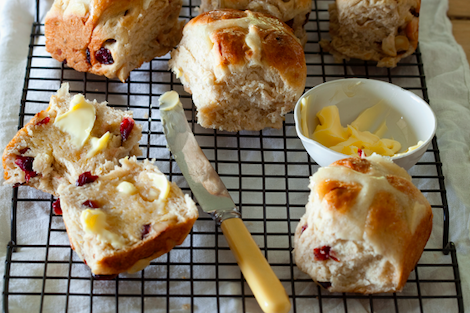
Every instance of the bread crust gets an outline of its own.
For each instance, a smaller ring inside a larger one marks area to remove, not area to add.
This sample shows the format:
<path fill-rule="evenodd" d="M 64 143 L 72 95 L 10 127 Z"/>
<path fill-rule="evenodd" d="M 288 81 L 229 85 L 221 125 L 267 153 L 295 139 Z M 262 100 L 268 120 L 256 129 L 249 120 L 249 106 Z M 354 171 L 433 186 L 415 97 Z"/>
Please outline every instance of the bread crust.
<path fill-rule="evenodd" d="M 198 216 L 198 212 L 195 204 L 188 195 L 184 195 L 176 184 L 170 183 L 169 197 L 162 202 L 158 200 L 145 200 L 145 189 L 149 186 L 149 182 L 140 180 L 142 173 L 152 173 L 163 175 L 153 163 L 146 160 L 142 163 L 137 162 L 135 158 L 121 160 L 121 167 L 116 167 L 114 171 L 99 177 L 95 182 L 81 187 L 70 185 L 62 185 L 59 190 L 64 221 L 71 246 L 83 261 L 90 267 L 93 274 L 98 275 L 113 275 L 128 271 L 133 272 L 140 270 L 152 260 L 166 253 L 176 246 L 182 244 L 189 233 Z M 90 199 L 99 205 L 98 209 L 105 213 L 107 224 L 106 229 L 114 233 L 120 238 L 125 238 L 126 242 L 116 247 L 111 243 L 100 233 L 89 233 L 85 231 L 81 215 L 86 208 L 82 203 L 86 199 Z M 116 186 L 122 181 L 133 182 L 138 190 L 137 195 L 121 195 Z M 150 225 L 149 232 L 141 236 L 141 229 L 142 225 Z M 143 261 L 143 265 L 139 266 L 138 261 Z"/>
<path fill-rule="evenodd" d="M 181 245 L 191 230 L 196 218 L 192 218 L 175 225 L 168 225 L 161 233 L 157 234 L 152 238 L 141 243 L 136 247 L 131 248 L 124 251 L 120 251 L 113 255 L 102 259 L 99 263 L 99 268 L 103 270 L 93 274 L 102 275 L 110 275 L 125 272 L 132 268 L 137 261 L 149 258 L 154 259 L 167 253 L 177 245 Z"/>
<path fill-rule="evenodd" d="M 338 0 L 329 6 L 330 20 L 330 31 L 331 41 L 321 39 L 320 44 L 325 51 L 332 53 L 336 61 L 340 62 L 345 59 L 355 58 L 365 60 L 377 61 L 377 67 L 395 67 L 400 60 L 410 55 L 416 50 L 418 42 L 420 0 L 376 0 L 372 1 L 360 0 Z"/>
<path fill-rule="evenodd" d="M 118 77 L 124 83 L 132 69 L 140 67 L 144 62 L 149 62 L 155 57 L 162 56 L 169 52 L 181 39 L 181 32 L 184 22 L 177 19 L 182 5 L 182 0 L 153 0 L 149 1 L 141 0 L 92 0 L 85 2 L 74 0 L 56 0 L 46 17 L 45 24 L 46 48 L 53 58 L 81 72 L 87 72 L 112 78 Z M 100 56 L 102 49 L 106 49 L 106 56 L 104 61 Z M 108 54 L 113 58 L 110 62 Z"/>
<path fill-rule="evenodd" d="M 199 15 L 190 21 L 185 27 L 189 30 L 194 27 L 207 25 L 220 20 L 234 20 L 248 17 L 271 26 L 264 29 L 254 24 L 261 38 L 261 58 L 263 65 L 274 68 L 278 71 L 288 85 L 297 89 L 305 87 L 306 67 L 305 57 L 303 49 L 298 43 L 298 39 L 293 34 L 289 27 L 279 19 L 270 17 L 262 13 L 229 9 L 217 10 Z M 214 45 L 218 46 L 220 57 L 216 66 L 221 66 L 225 67 L 232 66 L 236 68 L 242 67 L 248 63 L 253 54 L 246 45 L 245 37 L 248 35 L 250 26 L 245 26 L 242 22 L 238 25 L 231 24 L 227 27 L 215 29 L 209 36 Z"/>
<path fill-rule="evenodd" d="M 421 192 L 412 184 L 411 179 L 404 169 L 381 157 L 375 156 L 363 159 L 351 158 L 338 161 L 327 167 L 323 168 L 311 177 L 311 192 L 305 213 L 297 227 L 295 235 L 295 257 L 298 268 L 310 275 L 312 279 L 332 292 L 376 293 L 401 291 L 405 284 L 410 273 L 416 265 L 430 236 L 432 228 L 432 211 L 429 203 Z M 326 247 L 332 258 L 318 259 L 314 251 Z"/>
<path fill-rule="evenodd" d="M 312 6 L 312 1 L 308 0 L 293 0 L 289 1 L 275 0 L 226 0 L 222 1 L 218 0 L 203 0 L 199 9 L 200 12 L 203 13 L 214 10 L 224 9 L 249 10 L 268 14 L 276 17 L 280 19 L 293 29 L 293 31 L 304 47 L 307 41 L 307 35 L 304 26 L 308 21 Z"/>
<path fill-rule="evenodd" d="M 121 142 L 120 123 L 126 118 L 132 119 L 132 112 L 116 110 L 107 106 L 105 102 L 101 103 L 85 100 L 94 106 L 97 112 L 95 122 L 91 131 L 90 135 L 98 138 L 108 131 L 113 136 L 106 149 L 91 158 L 86 156 L 91 147 L 90 138 L 80 150 L 70 143 L 70 136 L 55 126 L 54 121 L 58 115 L 63 114 L 69 110 L 69 105 L 73 98 L 69 93 L 69 86 L 66 82 L 51 99 L 48 108 L 38 113 L 21 129 L 17 133 L 5 148 L 2 157 L 5 183 L 15 185 L 19 184 L 29 186 L 57 196 L 57 188 L 61 183 L 74 184 L 80 174 L 89 171 L 94 175 L 101 174 L 113 169 L 120 158 L 130 155 L 141 155 L 138 143 L 141 137 L 141 125 L 135 124 L 129 137 L 125 142 Z M 14 162 L 20 157 L 29 157 L 34 159 L 33 168 L 37 175 L 28 179 L 23 170 Z M 47 123 L 43 122 L 47 119 Z"/>
<path fill-rule="evenodd" d="M 181 80 L 186 91 L 192 93 L 194 103 L 198 109 L 198 123 L 204 127 L 230 131 L 249 130 L 258 130 L 268 127 L 280 128 L 285 114 L 293 109 L 295 103 L 304 90 L 307 70 L 302 46 L 289 27 L 279 19 L 259 12 L 243 11 L 226 9 L 211 11 L 197 16 L 185 26 L 183 38 L 177 49 L 173 51 L 169 65 Z"/>

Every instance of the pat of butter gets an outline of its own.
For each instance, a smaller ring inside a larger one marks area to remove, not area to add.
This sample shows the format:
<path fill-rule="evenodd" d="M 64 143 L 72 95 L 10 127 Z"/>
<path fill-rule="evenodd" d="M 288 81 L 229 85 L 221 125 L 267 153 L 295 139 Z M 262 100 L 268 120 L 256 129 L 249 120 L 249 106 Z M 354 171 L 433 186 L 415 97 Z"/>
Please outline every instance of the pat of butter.
<path fill-rule="evenodd" d="M 54 125 L 71 136 L 71 143 L 79 149 L 82 148 L 89 136 L 94 124 L 96 117 L 96 110 L 94 106 L 86 101 L 83 95 L 79 94 L 74 96 L 71 102 L 69 111 L 61 115 L 57 116 L 54 122 Z"/>
<path fill-rule="evenodd" d="M 167 198 L 169 194 L 171 187 L 170 189 L 170 184 L 166 177 L 163 175 L 161 175 L 153 173 L 148 173 L 148 177 L 149 177 L 153 184 L 153 185 L 150 190 L 150 196 L 155 199 L 158 200 L 163 200 Z M 154 191 L 152 187 L 156 188 L 159 192 L 159 194 L 158 194 Z"/>
<path fill-rule="evenodd" d="M 86 234 L 96 235 L 99 241 L 105 242 L 111 244 L 114 248 L 118 249 L 122 248 L 125 244 L 123 238 L 108 230 L 109 226 L 106 221 L 106 214 L 102 210 L 98 209 L 87 209 L 82 212 L 80 219 L 84 230 Z"/>
<path fill-rule="evenodd" d="M 405 154 L 409 152 L 413 151 L 417 149 L 424 144 L 424 143 L 425 142 L 420 140 L 416 145 L 411 146 L 405 151 L 401 153 L 396 154 L 396 156 L 404 155 Z"/>
<path fill-rule="evenodd" d="M 360 131 L 365 131 L 370 129 L 375 121 L 376 117 L 378 117 L 384 110 L 384 108 L 382 104 L 381 106 L 382 100 L 375 105 L 371 107 L 364 110 L 351 124 L 353 127 Z"/>
<path fill-rule="evenodd" d="M 374 134 L 368 130 L 372 125 L 377 116 L 384 110 L 380 102 L 373 106 L 363 111 L 347 128 L 343 128 L 340 121 L 338 108 L 334 105 L 323 108 L 317 115 L 320 121 L 320 125 L 318 125 L 312 135 L 312 139 L 329 148 L 338 152 L 348 155 L 357 155 L 360 148 L 367 157 L 375 153 L 385 156 L 393 156 L 401 149 L 401 145 L 398 141 L 391 139 L 381 138 L 388 129 L 384 120 Z"/>
<path fill-rule="evenodd" d="M 108 131 L 104 135 L 99 138 L 93 137 L 90 140 L 91 144 L 91 148 L 88 153 L 86 157 L 92 157 L 106 148 L 112 136 Z"/>
<path fill-rule="evenodd" d="M 311 138 L 317 141 L 326 147 L 330 147 L 340 143 L 348 139 L 348 133 L 346 129 L 342 127 L 339 117 L 339 112 L 337 106 L 332 105 L 324 108 L 318 112 L 317 116 L 320 120 L 320 124 L 316 128 Z"/>
<path fill-rule="evenodd" d="M 136 187 L 131 183 L 126 181 L 122 181 L 117 187 L 118 191 L 125 194 L 132 195 L 136 194 L 138 191 Z"/>
<path fill-rule="evenodd" d="M 178 105 L 182 105 L 179 99 L 179 94 L 175 91 L 169 91 L 160 96 L 159 100 L 160 110 L 167 111 L 172 109 L 176 106 Z"/>

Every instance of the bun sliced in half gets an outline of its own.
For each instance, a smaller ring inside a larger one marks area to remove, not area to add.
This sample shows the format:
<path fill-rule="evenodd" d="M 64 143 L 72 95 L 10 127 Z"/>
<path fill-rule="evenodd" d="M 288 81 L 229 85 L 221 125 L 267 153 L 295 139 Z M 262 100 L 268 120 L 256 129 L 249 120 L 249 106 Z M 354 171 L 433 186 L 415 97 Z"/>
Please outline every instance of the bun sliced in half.
<path fill-rule="evenodd" d="M 192 98 L 197 110 L 198 123 L 203 127 L 229 131 L 250 130 L 260 130 L 267 127 L 280 128 L 284 119 L 284 115 L 293 109 L 296 102 L 304 90 L 307 72 L 303 48 L 298 39 L 287 25 L 277 18 L 259 12 L 231 10 L 226 9 L 207 12 L 196 17 L 186 24 L 183 31 L 183 37 L 177 49 L 172 52 L 170 67 L 183 84 L 186 91 L 192 94 Z"/>
<path fill-rule="evenodd" d="M 338 62 L 352 58 L 377 61 L 377 67 L 395 67 L 400 60 L 412 54 L 416 49 L 418 43 L 420 0 L 383 0 L 379 1 L 359 0 L 337 0 L 329 6 L 330 20 L 330 31 L 331 41 L 322 40 L 320 43 L 323 49 L 332 54 Z"/>
<path fill-rule="evenodd" d="M 311 277 L 317 283 L 332 292 L 379 293 L 400 291 L 405 284 L 410 273 L 416 265 L 430 236 L 432 228 L 432 212 L 430 204 L 419 190 L 411 183 L 411 178 L 404 169 L 396 165 L 390 160 L 376 155 L 365 158 L 349 158 L 338 161 L 327 167 L 320 168 L 310 179 L 310 186 L 311 191 L 304 215 L 297 226 L 295 236 L 295 258 L 297 266 Z"/>
<path fill-rule="evenodd" d="M 307 40 L 307 34 L 304 26 L 308 22 L 312 6 L 312 0 L 292 0 L 288 1 L 280 0 L 226 0 L 222 1 L 218 0 L 202 0 L 199 9 L 201 13 L 219 9 L 225 9 L 248 10 L 269 14 L 280 19 L 293 29 L 294 33 L 305 47 Z"/>
<path fill-rule="evenodd" d="M 51 54 L 53 58 L 81 72 L 87 72 L 112 78 L 118 77 L 122 82 L 126 80 L 132 70 L 157 57 L 167 54 L 180 40 L 184 21 L 177 21 L 182 5 L 182 0 L 118 0 L 114 1 L 98 0 L 55 0 L 45 19 L 46 50 Z"/>
<path fill-rule="evenodd" d="M 72 248 L 91 269 L 94 275 L 114 275 L 127 271 L 133 273 L 141 270 L 149 264 L 151 260 L 171 250 L 174 246 L 182 243 L 190 231 L 198 216 L 198 212 L 194 202 L 188 195 L 184 195 L 177 185 L 168 181 L 155 165 L 147 160 L 138 163 L 135 157 L 120 159 L 121 166 L 106 174 L 98 177 L 95 181 L 81 186 L 61 185 L 59 189 L 60 201 L 64 221 Z"/>
<path fill-rule="evenodd" d="M 57 189 L 60 184 L 76 184 L 81 175 L 101 175 L 113 169 L 118 164 L 118 160 L 129 155 L 140 155 L 139 143 L 142 127 L 132 119 L 132 112 L 118 110 L 107 106 L 105 102 L 87 101 L 81 93 L 73 96 L 69 95 L 69 85 L 65 82 L 55 95 L 51 97 L 49 107 L 45 110 L 38 113 L 18 132 L 5 149 L 3 155 L 4 178 L 6 183 L 15 185 L 24 184 L 54 195 L 58 196 Z"/>

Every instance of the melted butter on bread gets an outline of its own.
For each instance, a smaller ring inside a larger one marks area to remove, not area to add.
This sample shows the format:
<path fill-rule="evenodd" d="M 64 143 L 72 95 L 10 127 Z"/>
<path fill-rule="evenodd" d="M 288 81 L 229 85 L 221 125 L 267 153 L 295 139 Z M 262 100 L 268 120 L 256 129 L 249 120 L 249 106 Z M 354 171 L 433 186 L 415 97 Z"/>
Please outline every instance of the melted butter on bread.
<path fill-rule="evenodd" d="M 98 209 L 86 209 L 81 213 L 80 220 L 84 230 L 86 234 L 96 236 L 99 241 L 105 242 L 111 244 L 114 248 L 119 249 L 125 246 L 125 243 L 122 237 L 108 230 L 109 226 L 106 220 L 106 214 L 102 210 Z"/>
<path fill-rule="evenodd" d="M 71 99 L 69 111 L 56 117 L 54 123 L 55 126 L 71 136 L 71 142 L 77 149 L 81 149 L 89 137 L 96 118 L 96 110 L 94 106 L 85 100 L 84 95 L 78 94 Z"/>
<path fill-rule="evenodd" d="M 94 156 L 105 149 L 108 145 L 108 144 L 112 137 L 111 133 L 109 131 L 99 138 L 93 137 L 90 139 L 91 147 L 87 155 L 87 157 L 92 157 Z"/>
<path fill-rule="evenodd" d="M 153 173 L 149 173 L 147 174 L 151 180 L 153 184 L 153 186 L 151 186 L 150 193 L 152 197 L 156 200 L 160 200 L 160 201 L 164 200 L 168 197 L 170 190 L 170 184 L 166 177 L 163 175 L 161 175 Z M 154 190 L 155 187 L 159 192 L 157 194 Z"/>

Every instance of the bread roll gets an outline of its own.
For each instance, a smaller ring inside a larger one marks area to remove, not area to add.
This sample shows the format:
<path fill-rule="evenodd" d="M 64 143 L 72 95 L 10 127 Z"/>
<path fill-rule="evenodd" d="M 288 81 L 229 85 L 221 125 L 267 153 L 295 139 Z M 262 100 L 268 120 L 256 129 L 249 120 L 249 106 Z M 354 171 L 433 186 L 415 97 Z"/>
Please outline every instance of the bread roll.
<path fill-rule="evenodd" d="M 113 1 L 101 0 L 55 0 L 52 7 L 46 16 L 45 25 L 46 49 L 51 54 L 53 58 L 81 72 L 87 72 L 112 78 L 118 77 L 122 82 L 126 80 L 132 70 L 139 67 L 145 62 L 149 62 L 155 57 L 162 56 L 169 52 L 181 40 L 181 32 L 184 22 L 177 20 L 182 6 L 182 0 L 117 0 Z"/>
<path fill-rule="evenodd" d="M 182 39 L 177 49 L 171 53 L 170 67 L 183 84 L 186 91 L 192 93 L 193 101 L 197 109 L 198 123 L 203 127 L 229 131 L 250 130 L 260 130 L 266 127 L 280 128 L 287 112 L 291 111 L 304 90 L 306 78 L 306 64 L 302 46 L 289 27 L 277 18 L 259 12 L 231 10 L 217 10 L 202 14 L 193 19 L 184 27 Z"/>
<path fill-rule="evenodd" d="M 171 250 L 174 246 L 182 244 L 198 216 L 198 211 L 192 199 L 171 182 L 149 161 L 139 162 L 134 157 L 120 160 L 121 166 L 117 166 L 113 171 L 98 177 L 95 181 L 82 186 L 68 185 L 61 185 L 58 190 L 64 221 L 72 248 L 91 269 L 94 275 L 115 275 L 125 271 L 132 272 L 140 271 L 149 264 L 151 260 Z"/>
<path fill-rule="evenodd" d="M 297 266 L 319 284 L 331 292 L 379 293 L 400 291 L 420 258 L 432 229 L 432 213 L 431 206 L 423 195 L 411 182 L 411 178 L 405 170 L 388 159 L 374 155 L 365 159 L 357 158 L 349 158 L 338 161 L 327 167 L 320 168 L 310 179 L 310 186 L 311 191 L 304 215 L 297 226 L 295 236 L 295 258 Z"/>
<path fill-rule="evenodd" d="M 105 102 L 101 103 L 87 100 L 81 94 L 70 96 L 68 83 L 64 83 L 55 95 L 51 97 L 49 107 L 45 110 L 38 113 L 18 132 L 5 149 L 3 155 L 3 162 L 5 183 L 15 185 L 24 184 L 54 195 L 58 197 L 57 190 L 59 184 L 75 184 L 81 174 L 88 172 L 92 175 L 101 175 L 113 169 L 120 158 L 130 155 L 140 155 L 139 142 L 141 135 L 142 126 L 134 122 L 132 118 L 132 112 L 117 110 L 107 106 Z"/>
<path fill-rule="evenodd" d="M 353 58 L 376 61 L 378 67 L 395 67 L 400 60 L 412 54 L 417 49 L 418 38 L 420 0 L 338 0 L 329 6 L 330 20 L 330 29 L 331 41 L 322 40 L 320 43 L 323 49 L 333 54 L 337 62 Z"/>
<path fill-rule="evenodd" d="M 281 0 L 201 0 L 200 12 L 202 13 L 218 9 L 226 9 L 249 10 L 269 14 L 280 19 L 293 29 L 294 33 L 299 39 L 304 47 L 307 40 L 307 34 L 304 26 L 308 22 L 312 5 L 312 0 L 291 0 L 287 1 Z"/>

